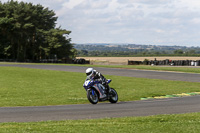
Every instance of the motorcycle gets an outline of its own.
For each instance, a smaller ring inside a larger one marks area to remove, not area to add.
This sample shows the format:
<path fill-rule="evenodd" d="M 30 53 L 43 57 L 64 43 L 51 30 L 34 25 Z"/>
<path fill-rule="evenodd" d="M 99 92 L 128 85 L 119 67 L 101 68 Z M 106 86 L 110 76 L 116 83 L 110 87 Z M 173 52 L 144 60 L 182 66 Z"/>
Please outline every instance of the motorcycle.
<path fill-rule="evenodd" d="M 103 101 L 107 101 L 107 100 L 111 102 L 112 103 L 116 103 L 118 100 L 118 95 L 115 89 L 109 87 L 108 83 L 109 84 L 112 80 L 110 80 L 110 79 L 106 81 L 107 83 L 107 88 L 106 88 L 98 81 L 96 81 L 92 79 L 86 79 L 84 84 L 83 85 L 83 86 L 87 92 L 87 97 L 90 102 L 90 103 L 95 104 L 97 104 L 100 100 L 100 102 Z"/>

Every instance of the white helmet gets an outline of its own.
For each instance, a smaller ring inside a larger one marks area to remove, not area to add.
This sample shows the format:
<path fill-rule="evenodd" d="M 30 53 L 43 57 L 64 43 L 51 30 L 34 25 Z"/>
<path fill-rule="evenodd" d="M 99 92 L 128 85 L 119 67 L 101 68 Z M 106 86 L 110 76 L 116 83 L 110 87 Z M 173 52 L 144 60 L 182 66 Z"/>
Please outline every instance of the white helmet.
<path fill-rule="evenodd" d="M 92 68 L 87 68 L 86 70 L 86 74 L 89 78 L 90 77 L 93 75 L 94 71 L 94 69 Z"/>

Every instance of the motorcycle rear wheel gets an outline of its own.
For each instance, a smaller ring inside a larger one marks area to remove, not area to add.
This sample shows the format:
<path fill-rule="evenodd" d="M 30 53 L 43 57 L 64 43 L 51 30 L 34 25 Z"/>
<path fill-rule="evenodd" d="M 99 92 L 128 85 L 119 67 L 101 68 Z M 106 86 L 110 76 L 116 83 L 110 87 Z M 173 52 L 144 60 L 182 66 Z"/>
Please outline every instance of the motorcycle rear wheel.
<path fill-rule="evenodd" d="M 96 91 L 92 89 L 88 90 L 87 91 L 87 97 L 90 102 L 90 103 L 95 104 L 97 104 L 99 100 L 99 99 L 98 95 Z"/>
<path fill-rule="evenodd" d="M 109 89 L 111 89 L 109 94 L 110 96 L 109 101 L 112 103 L 116 103 L 118 100 L 118 95 L 115 89 L 111 88 Z"/>

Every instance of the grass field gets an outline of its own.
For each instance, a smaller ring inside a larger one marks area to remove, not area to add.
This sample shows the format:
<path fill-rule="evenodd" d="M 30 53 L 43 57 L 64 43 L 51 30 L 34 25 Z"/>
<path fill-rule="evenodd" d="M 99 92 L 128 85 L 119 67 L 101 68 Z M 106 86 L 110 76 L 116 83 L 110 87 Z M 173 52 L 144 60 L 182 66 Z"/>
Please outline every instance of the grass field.
<path fill-rule="evenodd" d="M 54 105 L 77 104 L 89 103 L 86 97 L 86 93 L 82 86 L 84 82 L 85 78 L 85 74 L 81 73 L 44 70 L 34 69 L 15 67 L 0 67 L 0 102 L 0 107 L 9 106 L 33 106 Z M 128 77 L 116 76 L 104 75 L 108 78 L 113 80 L 110 86 L 116 89 L 119 95 L 119 101 L 125 101 L 140 100 L 140 98 L 145 97 L 160 96 L 168 94 L 176 94 L 186 92 L 196 92 L 200 91 L 200 83 L 195 83 L 176 81 L 161 80 L 155 79 L 136 78 Z"/>
<path fill-rule="evenodd" d="M 164 71 L 180 72 L 191 73 L 200 73 L 200 67 L 181 67 L 165 66 L 157 66 L 141 65 L 117 65 L 119 66 L 115 65 L 91 65 L 93 66 L 89 65 L 85 65 L 85 66 L 96 67 L 101 67 L 116 68 L 131 69 L 149 70 Z"/>
<path fill-rule="evenodd" d="M 54 105 L 74 104 L 89 103 L 86 97 L 86 93 L 82 86 L 85 78 L 85 74 L 81 73 L 67 72 L 35 69 L 12 67 L 0 67 L 0 107 L 11 106 L 31 106 Z M 40 122 L 18 123 L 0 123 L 0 132 L 7 133 L 14 132 L 18 133 L 27 132 L 47 133 L 52 132 L 65 132 L 70 133 L 79 132 L 86 133 L 95 132 L 99 133 L 104 132 L 114 132 L 119 133 L 123 132 L 150 133 L 150 132 L 157 133 L 197 133 L 200 129 L 200 113 L 189 113 L 191 114 L 168 115 L 163 115 L 143 117 L 105 118 L 107 119 L 82 120 L 53 121 Z M 200 91 L 199 87 L 200 83 L 195 83 L 176 81 L 158 80 L 154 79 L 136 78 L 105 75 L 108 78 L 114 79 L 111 86 L 117 90 L 119 95 L 119 101 L 123 101 L 138 100 L 142 97 L 147 97 L 164 95 L 169 94 L 176 94 L 186 92 Z"/>
<path fill-rule="evenodd" d="M 174 60 L 200 60 L 200 57 L 184 57 L 178 56 L 180 57 L 172 56 L 165 56 L 161 57 L 76 57 L 79 58 L 85 58 L 86 60 L 95 61 L 101 61 L 116 62 L 127 62 L 128 60 L 137 61 L 144 61 L 146 59 L 150 60 L 154 60 L 156 58 L 158 60 L 167 60 L 165 59 Z"/>
<path fill-rule="evenodd" d="M 94 133 L 92 132 L 99 133 L 109 132 L 122 133 L 176 133 L 198 133 L 200 130 L 200 113 L 191 113 L 189 114 L 166 115 L 162 115 L 143 117 L 135 117 L 113 118 L 100 119 L 86 120 L 78 120 L 56 121 L 39 122 L 21 123 L 0 123 L 0 132 L 9 133 L 13 132 L 18 133 L 28 132 L 41 133 L 39 132 L 46 133 L 50 133 L 50 132 L 54 133 L 58 132 L 73 133 Z"/>
<path fill-rule="evenodd" d="M 172 57 L 168 56 L 164 56 L 162 57 L 76 57 L 79 58 L 83 58 L 87 60 L 90 60 L 90 63 L 94 65 L 100 64 L 101 65 L 112 65 L 116 64 L 119 65 L 127 65 L 128 63 L 128 61 L 144 61 L 145 59 L 150 60 L 167 60 L 165 59 L 174 60 L 192 60 L 197 61 L 195 60 L 200 60 L 200 57 L 182 57 L 178 56 L 180 57 L 170 56 Z"/>

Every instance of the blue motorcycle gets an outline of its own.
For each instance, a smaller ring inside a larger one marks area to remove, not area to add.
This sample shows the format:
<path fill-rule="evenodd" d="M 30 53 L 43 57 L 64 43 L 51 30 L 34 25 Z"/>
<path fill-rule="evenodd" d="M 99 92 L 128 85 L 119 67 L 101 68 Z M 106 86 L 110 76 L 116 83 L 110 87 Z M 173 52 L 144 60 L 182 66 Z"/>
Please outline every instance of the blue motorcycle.
<path fill-rule="evenodd" d="M 115 89 L 109 87 L 108 83 L 109 84 L 112 80 L 106 80 L 107 84 L 106 88 L 98 81 L 96 81 L 92 79 L 86 79 L 84 84 L 83 85 L 83 86 L 87 92 L 87 97 L 89 101 L 93 104 L 96 104 L 100 101 L 107 101 L 107 100 L 111 102 L 112 103 L 116 103 L 118 100 L 118 95 Z"/>

